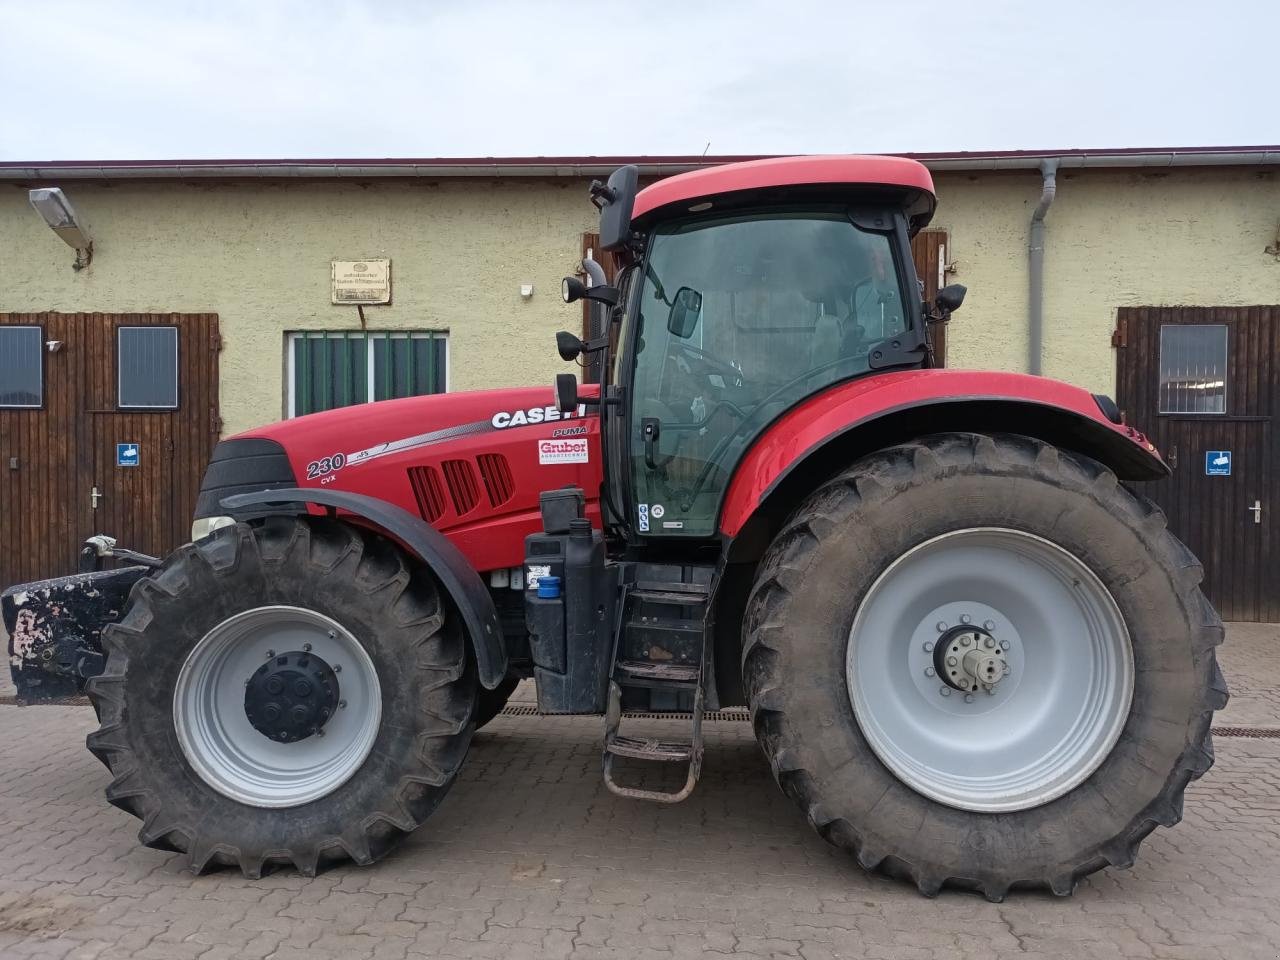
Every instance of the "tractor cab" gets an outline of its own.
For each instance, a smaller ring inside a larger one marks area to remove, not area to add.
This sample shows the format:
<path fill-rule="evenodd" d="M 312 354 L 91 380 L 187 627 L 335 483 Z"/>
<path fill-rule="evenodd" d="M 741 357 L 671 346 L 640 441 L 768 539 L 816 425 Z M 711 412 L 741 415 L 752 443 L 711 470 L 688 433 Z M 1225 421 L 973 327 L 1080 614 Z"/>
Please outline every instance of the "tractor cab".
<path fill-rule="evenodd" d="M 601 245 L 623 264 L 616 289 L 566 284 L 566 299 L 591 298 L 611 306 L 608 331 L 581 348 L 613 351 L 604 364 L 602 427 L 606 452 L 606 503 L 617 526 L 632 539 L 712 537 L 728 482 L 745 451 L 767 426 L 802 400 L 836 383 L 889 367 L 923 366 L 929 363 L 924 312 L 910 254 L 910 237 L 929 221 L 935 204 L 929 174 L 917 164 L 891 157 L 781 158 L 706 170 L 670 178 L 637 192 L 634 168 L 624 168 L 592 192 L 601 209 Z M 576 383 L 558 388 L 565 404 L 577 402 Z"/>

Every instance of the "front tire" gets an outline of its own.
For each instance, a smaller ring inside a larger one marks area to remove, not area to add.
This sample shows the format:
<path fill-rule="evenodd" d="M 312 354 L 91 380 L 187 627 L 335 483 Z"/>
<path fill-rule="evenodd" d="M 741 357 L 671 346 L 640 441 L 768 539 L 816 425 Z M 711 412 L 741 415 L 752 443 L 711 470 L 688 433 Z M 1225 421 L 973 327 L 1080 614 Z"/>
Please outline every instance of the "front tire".
<path fill-rule="evenodd" d="M 1167 530 L 1160 510 L 1123 488 L 1102 465 L 1025 437 L 960 434 L 930 437 L 872 454 L 815 491 L 784 527 L 762 561 L 744 622 L 744 680 L 758 737 L 779 783 L 826 839 L 854 854 L 863 867 L 909 878 L 928 896 L 949 885 L 975 889 L 998 901 L 1013 887 L 1045 887 L 1065 896 L 1083 876 L 1108 865 L 1131 865 L 1140 841 L 1155 827 L 1180 820 L 1183 790 L 1213 764 L 1209 720 L 1227 697 L 1215 656 L 1223 625 L 1199 590 L 1201 566 Z M 974 670 L 965 674 L 965 656 L 980 647 Z"/>
<path fill-rule="evenodd" d="M 107 669 L 87 687 L 102 726 L 88 738 L 89 749 L 115 774 L 106 794 L 111 803 L 144 820 L 139 839 L 148 846 L 182 852 L 196 874 L 213 865 L 236 865 L 250 878 L 274 864 L 292 864 L 305 876 L 334 861 L 373 862 L 427 818 L 452 785 L 470 744 L 476 679 L 462 631 L 443 603 L 434 580 L 385 539 L 335 521 L 312 518 L 272 518 L 257 526 L 236 524 L 173 553 L 158 572 L 135 585 L 124 620 L 106 631 Z"/>

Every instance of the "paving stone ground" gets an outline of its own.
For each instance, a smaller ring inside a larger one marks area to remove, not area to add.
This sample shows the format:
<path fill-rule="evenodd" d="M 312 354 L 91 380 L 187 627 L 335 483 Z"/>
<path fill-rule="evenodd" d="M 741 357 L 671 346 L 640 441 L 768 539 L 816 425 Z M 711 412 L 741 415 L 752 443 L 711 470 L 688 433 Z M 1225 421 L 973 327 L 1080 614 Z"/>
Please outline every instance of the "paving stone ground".
<path fill-rule="evenodd" d="M 746 723 L 709 723 L 705 776 L 691 800 L 674 808 L 643 805 L 614 798 L 600 785 L 598 718 L 501 717 L 478 736 L 458 784 L 429 823 L 375 868 L 340 867 L 309 881 L 285 871 L 251 882 L 230 871 L 194 878 L 171 856 L 137 846 L 135 821 L 101 799 L 108 775 L 82 745 L 94 719 L 87 707 L 0 708 L 0 957 L 111 958 L 438 958 L 670 960 L 686 957 L 915 958 L 1277 958 L 1280 947 L 1280 740 L 1219 738 L 1216 767 L 1188 792 L 1185 821 L 1175 830 L 1159 830 L 1144 844 L 1137 867 L 1089 877 L 1071 899 L 1019 893 L 1000 906 L 955 891 L 927 901 L 902 884 L 870 877 L 815 836 L 773 783 Z M 1217 723 L 1280 728 L 1280 703 L 1266 667 L 1280 646 L 1280 626 L 1231 625 L 1221 659 L 1236 700 Z"/>

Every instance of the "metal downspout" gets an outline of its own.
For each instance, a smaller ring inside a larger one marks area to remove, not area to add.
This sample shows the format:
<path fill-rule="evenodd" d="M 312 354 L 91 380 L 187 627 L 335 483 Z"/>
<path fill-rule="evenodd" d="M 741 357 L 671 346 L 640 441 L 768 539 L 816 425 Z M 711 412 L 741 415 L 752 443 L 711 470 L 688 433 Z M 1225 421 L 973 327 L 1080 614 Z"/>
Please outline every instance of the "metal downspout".
<path fill-rule="evenodd" d="M 1048 157 L 1039 164 L 1043 179 L 1041 196 L 1031 218 L 1029 241 L 1029 347 L 1028 370 L 1032 375 L 1042 374 L 1043 322 L 1043 286 L 1045 231 L 1044 219 L 1056 195 L 1056 173 L 1060 160 Z"/>

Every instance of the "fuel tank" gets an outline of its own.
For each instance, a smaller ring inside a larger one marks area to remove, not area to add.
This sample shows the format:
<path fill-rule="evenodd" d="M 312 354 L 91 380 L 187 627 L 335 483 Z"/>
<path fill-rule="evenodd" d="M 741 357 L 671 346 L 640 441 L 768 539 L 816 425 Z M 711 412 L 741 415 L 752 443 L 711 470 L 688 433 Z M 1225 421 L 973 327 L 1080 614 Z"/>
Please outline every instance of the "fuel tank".
<path fill-rule="evenodd" d="M 599 421 L 595 406 L 560 414 L 548 386 L 431 395 L 368 403 L 304 416 L 255 429 L 222 441 L 216 448 L 201 489 L 195 518 L 220 515 L 219 499 L 230 494 L 281 486 L 331 488 L 377 497 L 421 517 L 452 540 L 479 572 L 522 566 L 525 536 L 540 531 L 539 492 L 572 484 L 586 491 L 588 517 L 599 528 L 599 493 L 602 476 Z M 595 389 L 584 385 L 582 393 L 589 396 Z"/>

